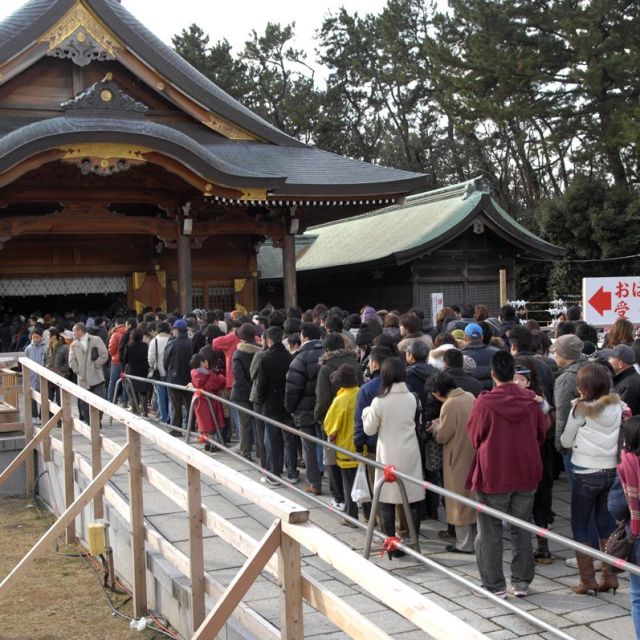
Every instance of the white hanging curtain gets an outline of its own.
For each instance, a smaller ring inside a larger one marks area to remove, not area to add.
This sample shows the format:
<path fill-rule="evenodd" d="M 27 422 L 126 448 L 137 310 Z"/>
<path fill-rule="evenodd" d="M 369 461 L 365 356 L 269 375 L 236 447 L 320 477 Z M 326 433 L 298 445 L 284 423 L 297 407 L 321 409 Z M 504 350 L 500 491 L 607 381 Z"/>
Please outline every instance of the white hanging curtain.
<path fill-rule="evenodd" d="M 32 278 L 0 278 L 0 296 L 9 297 L 68 295 L 97 294 L 126 293 L 127 289 L 126 277 L 116 276 L 91 276 L 87 277 Z"/>

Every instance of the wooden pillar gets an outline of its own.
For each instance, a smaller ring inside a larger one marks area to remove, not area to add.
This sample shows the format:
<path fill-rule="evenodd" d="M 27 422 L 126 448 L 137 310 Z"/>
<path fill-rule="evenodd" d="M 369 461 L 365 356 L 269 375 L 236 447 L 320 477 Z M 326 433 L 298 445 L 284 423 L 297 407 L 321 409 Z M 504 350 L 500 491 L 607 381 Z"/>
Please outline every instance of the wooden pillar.
<path fill-rule="evenodd" d="M 297 293 L 296 270 L 295 236 L 285 231 L 282 250 L 283 252 L 283 274 L 284 296 L 284 308 L 297 307 Z"/>
<path fill-rule="evenodd" d="M 280 546 L 278 552 L 278 569 L 281 586 L 281 603 L 280 607 L 281 619 L 281 634 L 282 640 L 302 640 L 304 636 L 302 597 L 302 588 L 300 546 L 299 542 L 282 532 Z"/>
<path fill-rule="evenodd" d="M 178 282 L 179 306 L 180 313 L 183 315 L 192 310 L 192 271 L 191 248 L 191 241 L 190 236 L 180 234 L 177 241 L 177 260 Z"/>
<path fill-rule="evenodd" d="M 507 273 L 505 269 L 501 269 L 499 272 L 500 301 L 500 306 L 504 306 L 507 302 L 508 297 L 507 288 Z"/>
<path fill-rule="evenodd" d="M 127 432 L 129 456 L 129 472 L 128 476 L 129 492 L 131 549 L 131 558 L 133 591 L 133 614 L 135 618 L 141 618 L 147 614 L 146 564 L 144 530 L 143 493 L 141 449 L 141 441 L 140 434 L 128 427 Z"/>
<path fill-rule="evenodd" d="M 92 480 L 96 478 L 102 470 L 102 461 L 101 456 L 102 452 L 100 426 L 101 421 L 99 409 L 90 405 L 91 452 L 92 470 Z M 101 489 L 96 495 L 93 502 L 94 514 L 94 519 L 102 519 L 104 515 L 103 491 Z"/>
<path fill-rule="evenodd" d="M 31 389 L 30 370 L 22 366 L 23 386 L 24 412 L 24 422 L 25 446 L 29 444 L 33 438 L 34 434 L 32 407 L 32 398 Z M 26 471 L 26 494 L 29 498 L 32 494 L 35 482 L 35 474 L 34 455 L 29 455 L 25 461 Z"/>
<path fill-rule="evenodd" d="M 69 508 L 73 503 L 75 499 L 74 486 L 74 466 L 73 435 L 72 396 L 68 391 L 61 390 L 62 420 L 63 465 L 64 471 L 64 494 L 65 510 Z M 65 532 L 65 540 L 67 544 L 71 544 L 75 542 L 75 521 L 71 520 L 66 527 Z"/>
<path fill-rule="evenodd" d="M 201 482 L 200 471 L 191 465 L 187 465 L 187 511 L 189 526 L 190 575 L 192 592 L 192 628 L 194 632 L 198 629 L 205 619 L 205 588 L 202 521 Z"/>

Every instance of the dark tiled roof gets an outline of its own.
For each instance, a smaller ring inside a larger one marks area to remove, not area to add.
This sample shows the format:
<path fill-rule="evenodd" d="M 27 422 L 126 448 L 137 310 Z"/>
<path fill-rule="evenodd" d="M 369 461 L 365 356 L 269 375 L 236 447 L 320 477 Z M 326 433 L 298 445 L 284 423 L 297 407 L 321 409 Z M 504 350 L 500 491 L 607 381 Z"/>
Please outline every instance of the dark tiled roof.
<path fill-rule="evenodd" d="M 98 17 L 141 58 L 187 94 L 214 112 L 272 144 L 226 140 L 203 126 L 175 127 L 191 138 L 198 149 L 215 158 L 220 163 L 241 167 L 244 174 L 286 177 L 286 184 L 274 192 L 281 195 L 352 197 L 409 193 L 424 184 L 424 175 L 377 166 L 341 157 L 306 145 L 285 134 L 253 113 L 206 78 L 154 35 L 116 0 L 85 0 Z M 10 59 L 52 27 L 73 5 L 74 0 L 30 0 L 19 10 L 0 24 L 0 60 Z M 0 122 L 0 132 L 13 124 Z"/>
<path fill-rule="evenodd" d="M 109 27 L 117 37 L 128 45 L 143 59 L 192 97 L 211 109 L 270 142 L 298 146 L 303 144 L 279 130 L 256 115 L 227 94 L 190 65 L 142 24 L 116 0 L 85 0 L 91 8 Z M 31 0 L 0 24 L 0 60 L 9 60 L 45 32 L 71 8 L 75 0 Z"/>
<path fill-rule="evenodd" d="M 12 131 L 0 139 L 0 171 L 4 171 L 37 152 L 76 142 L 109 142 L 136 143 L 177 157 L 185 164 L 201 175 L 227 186 L 262 186 L 272 188 L 284 184 L 285 177 L 269 173 L 256 173 L 247 168 L 230 164 L 203 147 L 191 138 L 172 128 L 144 119 L 126 119 L 115 117 L 58 117 L 32 123 Z"/>

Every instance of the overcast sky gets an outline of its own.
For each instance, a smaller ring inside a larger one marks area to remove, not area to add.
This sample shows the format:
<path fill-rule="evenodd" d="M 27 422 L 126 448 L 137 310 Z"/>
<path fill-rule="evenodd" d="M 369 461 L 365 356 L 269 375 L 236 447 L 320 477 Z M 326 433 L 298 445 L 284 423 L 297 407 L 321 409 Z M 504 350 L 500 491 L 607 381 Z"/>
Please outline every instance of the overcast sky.
<path fill-rule="evenodd" d="M 296 46 L 306 51 L 310 60 L 314 59 L 313 33 L 321 26 L 323 17 L 329 12 L 336 12 L 342 5 L 351 13 L 378 13 L 386 4 L 386 0 L 323 0 L 316 2 L 301 0 L 236 0 L 231 2 L 218 0 L 181 0 L 177 2 L 168 0 L 122 0 L 122 4 L 167 44 L 171 44 L 171 37 L 194 22 L 210 35 L 212 43 L 226 36 L 236 52 L 242 47 L 252 29 L 262 33 L 268 21 L 283 23 L 296 22 Z M 0 21 L 24 4 L 26 0 L 0 0 Z"/>

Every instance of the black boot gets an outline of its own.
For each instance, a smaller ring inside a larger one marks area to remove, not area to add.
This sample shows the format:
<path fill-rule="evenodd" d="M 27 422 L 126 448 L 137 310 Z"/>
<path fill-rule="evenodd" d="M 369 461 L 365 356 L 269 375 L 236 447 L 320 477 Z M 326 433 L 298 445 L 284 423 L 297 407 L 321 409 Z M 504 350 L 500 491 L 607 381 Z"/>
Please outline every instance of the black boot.
<path fill-rule="evenodd" d="M 552 563 L 552 558 L 548 547 L 548 543 L 547 539 L 539 536 L 537 536 L 538 547 L 534 554 L 534 558 L 536 563 L 540 564 L 547 565 Z"/>
<path fill-rule="evenodd" d="M 382 509 L 381 514 L 383 532 L 389 537 L 395 537 L 396 533 L 395 524 L 395 509 Z M 396 557 L 401 557 L 406 555 L 405 552 L 399 549 L 389 550 L 388 555 L 389 559 Z"/>

